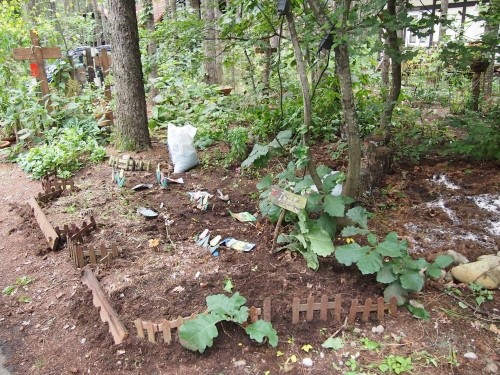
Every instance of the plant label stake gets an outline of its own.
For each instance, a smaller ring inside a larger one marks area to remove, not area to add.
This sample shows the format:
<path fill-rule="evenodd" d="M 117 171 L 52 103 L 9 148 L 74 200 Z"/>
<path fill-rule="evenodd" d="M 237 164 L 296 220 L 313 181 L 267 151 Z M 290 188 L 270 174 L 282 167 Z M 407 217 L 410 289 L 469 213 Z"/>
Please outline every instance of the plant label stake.
<path fill-rule="evenodd" d="M 298 213 L 306 207 L 307 202 L 307 198 L 303 196 L 292 193 L 279 188 L 275 186 L 271 186 L 271 189 L 269 197 L 269 201 L 274 204 L 282 208 L 279 218 L 276 225 L 272 245 L 271 253 L 275 253 L 275 247 L 276 241 L 279 235 L 281 225 L 283 220 L 285 216 L 286 210 L 296 213 Z"/>
<path fill-rule="evenodd" d="M 32 45 L 30 48 L 14 48 L 13 51 L 14 59 L 19 60 L 31 60 L 31 71 L 33 76 L 36 76 L 39 81 L 43 97 L 49 96 L 49 87 L 44 65 L 44 59 L 54 59 L 62 57 L 60 47 L 41 47 L 37 31 L 31 29 L 30 34 Z M 46 103 L 46 108 L 50 111 L 52 110 L 49 99 Z"/>

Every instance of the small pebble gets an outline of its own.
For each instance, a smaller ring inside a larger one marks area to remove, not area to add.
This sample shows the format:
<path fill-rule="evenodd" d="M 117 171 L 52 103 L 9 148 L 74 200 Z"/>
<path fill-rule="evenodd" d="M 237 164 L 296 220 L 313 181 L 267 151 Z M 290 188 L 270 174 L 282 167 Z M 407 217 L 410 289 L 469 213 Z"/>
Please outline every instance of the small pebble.
<path fill-rule="evenodd" d="M 476 359 L 478 358 L 476 354 L 472 352 L 468 352 L 464 354 L 464 358 L 469 359 Z"/>
<path fill-rule="evenodd" d="M 384 332 L 384 327 L 381 325 L 379 325 L 375 327 L 372 327 L 372 332 L 375 333 L 380 334 Z"/>
<path fill-rule="evenodd" d="M 240 360 L 236 361 L 232 364 L 236 367 L 242 367 L 246 365 L 246 361 L 244 360 Z"/>
<path fill-rule="evenodd" d="M 71 368 L 70 371 L 72 374 L 77 374 L 79 372 L 78 368 Z"/>
<path fill-rule="evenodd" d="M 83 338 L 80 340 L 81 344 L 85 344 L 86 340 L 86 338 Z"/>
<path fill-rule="evenodd" d="M 307 367 L 312 367 L 313 365 L 313 360 L 310 358 L 307 357 L 302 360 L 302 364 Z"/>
<path fill-rule="evenodd" d="M 489 362 L 485 368 L 485 372 L 488 373 L 497 374 L 498 372 L 498 365 L 494 362 Z"/>

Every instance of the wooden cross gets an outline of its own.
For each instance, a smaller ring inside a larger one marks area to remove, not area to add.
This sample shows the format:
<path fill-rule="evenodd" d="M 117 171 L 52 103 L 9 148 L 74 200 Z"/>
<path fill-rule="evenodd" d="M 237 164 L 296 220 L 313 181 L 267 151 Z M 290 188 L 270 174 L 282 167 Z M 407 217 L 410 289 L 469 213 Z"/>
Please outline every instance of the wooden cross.
<path fill-rule="evenodd" d="M 29 48 L 17 48 L 13 49 L 14 60 L 30 60 L 36 64 L 36 78 L 40 81 L 42 94 L 45 98 L 49 93 L 49 87 L 44 65 L 44 59 L 50 59 L 59 58 L 62 56 L 60 47 L 41 47 L 38 34 L 35 30 L 31 30 L 30 35 L 32 46 Z M 47 107 L 50 108 L 50 103 Z"/>

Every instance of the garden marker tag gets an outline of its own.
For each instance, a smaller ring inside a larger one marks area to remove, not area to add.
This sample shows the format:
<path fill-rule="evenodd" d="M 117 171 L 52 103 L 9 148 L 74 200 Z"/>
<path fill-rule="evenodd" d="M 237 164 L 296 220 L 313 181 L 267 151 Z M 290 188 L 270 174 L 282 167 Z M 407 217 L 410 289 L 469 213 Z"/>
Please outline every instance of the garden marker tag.
<path fill-rule="evenodd" d="M 284 190 L 279 188 L 275 186 L 271 186 L 271 189 L 269 197 L 269 201 L 274 204 L 287 210 L 295 213 L 299 213 L 302 209 L 306 208 L 307 198 Z"/>

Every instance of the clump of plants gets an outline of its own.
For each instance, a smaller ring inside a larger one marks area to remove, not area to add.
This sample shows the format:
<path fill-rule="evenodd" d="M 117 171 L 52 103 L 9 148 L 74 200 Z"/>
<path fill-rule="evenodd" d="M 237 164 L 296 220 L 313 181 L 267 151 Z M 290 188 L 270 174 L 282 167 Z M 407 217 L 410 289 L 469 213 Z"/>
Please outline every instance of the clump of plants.
<path fill-rule="evenodd" d="M 81 119 L 73 118 L 66 121 L 62 127 L 58 128 L 51 128 L 45 132 L 45 140 L 40 144 L 31 148 L 25 153 L 19 155 L 17 159 L 22 169 L 36 179 L 40 178 L 49 172 L 55 170 L 60 177 L 67 178 L 74 174 L 77 170 L 83 167 L 86 161 L 95 162 L 103 160 L 106 155 L 106 151 L 102 144 L 104 143 L 104 138 L 95 120 L 91 119 Z"/>
<path fill-rule="evenodd" d="M 278 343 L 278 337 L 276 332 L 271 323 L 261 320 L 248 324 L 249 310 L 245 305 L 246 299 L 237 292 L 230 297 L 228 297 L 222 294 L 206 296 L 207 308 L 207 312 L 199 315 L 194 319 L 186 322 L 179 328 L 179 336 L 181 345 L 189 350 L 203 352 L 209 347 L 213 346 L 213 341 L 218 335 L 217 324 L 224 321 L 235 323 L 243 328 L 250 338 L 262 344 L 266 340 L 272 347 L 276 347 Z"/>
<path fill-rule="evenodd" d="M 334 255 L 339 263 L 347 266 L 356 265 L 363 275 L 375 274 L 377 281 L 386 285 L 384 296 L 387 302 L 394 296 L 400 305 L 405 303 L 409 293 L 420 291 L 424 286 L 426 277 L 437 278 L 441 276 L 442 269 L 453 262 L 450 256 L 439 256 L 432 264 L 422 258 L 414 259 L 409 254 L 407 241 L 399 239 L 397 233 L 391 232 L 381 240 L 368 228 L 369 213 L 364 207 L 358 206 L 350 207 L 355 200 L 341 195 L 341 187 L 345 177 L 343 173 L 332 170 L 325 166 L 318 166 L 317 172 L 323 183 L 323 192 L 318 192 L 310 175 L 305 175 L 303 167 L 304 163 L 298 158 L 297 162 L 290 162 L 285 170 L 276 176 L 276 182 L 270 174 L 266 176 L 256 185 L 260 192 L 260 210 L 263 215 L 269 217 L 272 222 L 277 222 L 280 218 L 293 226 L 292 231 L 277 236 L 278 250 L 287 250 L 299 253 L 304 257 L 308 267 L 317 270 L 319 266 L 319 258 Z M 296 212 L 285 211 L 272 202 L 270 194 L 273 183 L 283 189 L 307 198 L 305 208 Z M 266 157 L 273 148 L 272 143 L 266 146 L 257 145 L 242 166 L 248 166 Z M 340 233 L 347 243 L 336 247 L 333 241 L 340 222 L 343 227 Z"/>

